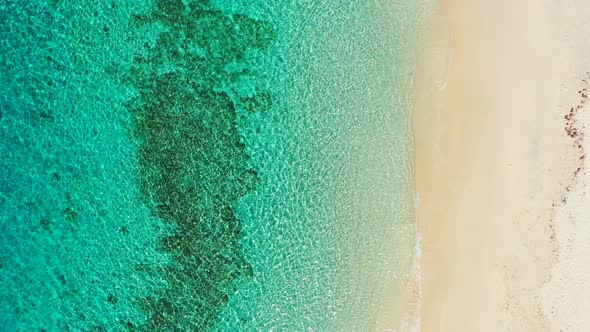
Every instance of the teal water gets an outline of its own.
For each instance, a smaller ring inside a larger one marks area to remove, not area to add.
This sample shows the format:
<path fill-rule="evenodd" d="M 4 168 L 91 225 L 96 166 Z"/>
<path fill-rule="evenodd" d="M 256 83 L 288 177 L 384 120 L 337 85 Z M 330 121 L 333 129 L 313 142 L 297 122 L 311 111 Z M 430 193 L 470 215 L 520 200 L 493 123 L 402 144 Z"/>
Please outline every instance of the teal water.
<path fill-rule="evenodd" d="M 0 331 L 374 331 L 386 290 L 401 286 L 413 242 L 411 143 L 410 123 L 411 39 L 419 14 L 419 6 L 391 1 L 222 0 L 32 1 L 0 1 L 0 312 Z"/>

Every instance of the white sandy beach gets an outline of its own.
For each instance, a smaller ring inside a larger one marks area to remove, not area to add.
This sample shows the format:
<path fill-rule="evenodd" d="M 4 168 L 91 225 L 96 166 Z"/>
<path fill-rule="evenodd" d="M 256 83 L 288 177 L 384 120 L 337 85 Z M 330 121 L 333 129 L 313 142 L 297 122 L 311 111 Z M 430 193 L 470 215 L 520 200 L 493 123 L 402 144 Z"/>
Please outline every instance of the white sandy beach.
<path fill-rule="evenodd" d="M 589 179 L 584 170 L 583 149 L 575 146 L 577 137 L 567 136 L 565 115 L 581 101 L 579 90 L 585 87 L 586 72 L 590 70 L 590 2 L 580 1 L 443 0 L 421 35 L 418 52 L 417 95 L 414 125 L 416 152 L 416 186 L 419 197 L 418 220 L 422 240 L 421 272 L 416 284 L 417 321 L 413 330 L 438 332 L 529 331 L 590 331 L 589 306 L 581 300 L 590 298 L 590 226 L 583 224 L 590 211 L 589 198 L 583 195 Z M 581 135 L 590 117 L 583 117 L 584 108 L 580 108 L 575 125 Z"/>

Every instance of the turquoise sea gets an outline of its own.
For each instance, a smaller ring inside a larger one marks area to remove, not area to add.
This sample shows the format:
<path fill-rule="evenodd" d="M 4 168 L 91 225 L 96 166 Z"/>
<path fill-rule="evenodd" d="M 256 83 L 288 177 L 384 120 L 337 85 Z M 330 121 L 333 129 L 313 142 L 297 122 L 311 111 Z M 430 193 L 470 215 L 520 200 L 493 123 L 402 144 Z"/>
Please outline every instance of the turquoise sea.
<path fill-rule="evenodd" d="M 411 119 L 414 32 L 421 10 L 413 1 L 374 0 L 0 0 L 0 331 L 375 331 L 392 292 L 401 294 L 414 239 Z"/>

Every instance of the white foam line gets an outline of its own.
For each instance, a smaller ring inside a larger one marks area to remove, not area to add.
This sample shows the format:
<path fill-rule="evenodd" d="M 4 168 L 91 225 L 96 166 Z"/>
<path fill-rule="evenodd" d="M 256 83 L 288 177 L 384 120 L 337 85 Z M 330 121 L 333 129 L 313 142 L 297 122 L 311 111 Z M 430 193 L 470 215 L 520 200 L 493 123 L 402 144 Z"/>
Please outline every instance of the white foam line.
<path fill-rule="evenodd" d="M 417 229 L 414 250 L 414 254 L 409 274 L 409 282 L 408 286 L 409 296 L 409 302 L 405 319 L 402 323 L 401 330 L 409 332 L 420 332 L 422 316 L 421 315 L 423 299 L 422 282 L 422 272 L 421 268 L 422 256 L 422 245 L 423 237 Z M 416 224 L 416 228 L 418 224 L 418 210 L 420 203 L 420 197 L 417 193 L 415 197 Z"/>

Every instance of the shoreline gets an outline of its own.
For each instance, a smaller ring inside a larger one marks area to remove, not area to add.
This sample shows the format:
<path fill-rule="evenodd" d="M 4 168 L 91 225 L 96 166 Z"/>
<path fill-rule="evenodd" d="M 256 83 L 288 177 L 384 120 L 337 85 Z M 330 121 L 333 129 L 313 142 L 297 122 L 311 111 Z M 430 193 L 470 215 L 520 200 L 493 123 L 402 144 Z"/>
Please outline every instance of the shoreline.
<path fill-rule="evenodd" d="M 580 160 L 570 138 L 564 130 L 564 118 L 580 86 L 581 75 L 590 68 L 576 45 L 590 35 L 590 29 L 576 30 L 576 25 L 562 25 L 573 20 L 581 24 L 583 16 L 578 7 L 585 7 L 583 13 L 590 13 L 590 5 L 579 5 L 572 1 L 558 5 L 545 0 L 535 6 L 503 0 L 494 2 L 458 0 L 443 0 L 419 38 L 416 102 L 413 123 L 416 157 L 416 190 L 419 197 L 418 228 L 422 243 L 419 275 L 414 283 L 416 301 L 414 317 L 418 321 L 407 331 L 549 331 L 554 317 L 548 316 L 547 304 L 558 290 L 540 292 L 556 273 L 553 266 L 559 266 L 557 253 L 564 243 L 559 241 L 559 210 L 557 206 Z"/>

